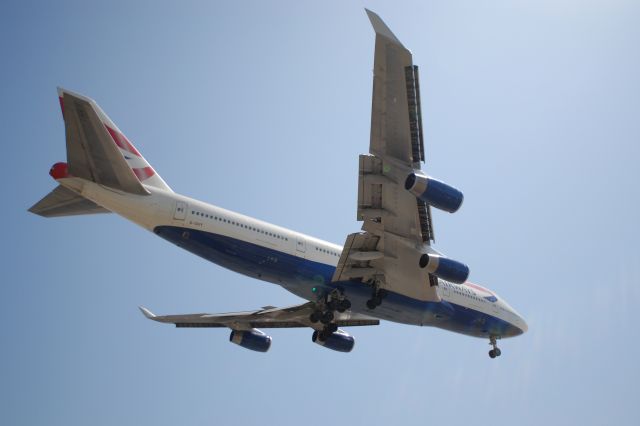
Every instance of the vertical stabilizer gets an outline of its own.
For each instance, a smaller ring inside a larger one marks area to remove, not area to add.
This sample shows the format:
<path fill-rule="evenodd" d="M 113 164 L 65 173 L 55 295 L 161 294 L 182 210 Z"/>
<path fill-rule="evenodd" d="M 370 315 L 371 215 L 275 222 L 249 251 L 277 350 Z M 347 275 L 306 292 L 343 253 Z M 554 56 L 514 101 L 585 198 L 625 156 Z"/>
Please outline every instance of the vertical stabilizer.
<path fill-rule="evenodd" d="M 112 187 L 133 193 L 143 194 L 147 192 L 142 185 L 170 191 L 171 189 L 122 132 L 98 105 L 90 98 L 58 87 L 58 95 L 65 122 L 67 145 L 67 155 L 70 175 L 81 177 Z"/>

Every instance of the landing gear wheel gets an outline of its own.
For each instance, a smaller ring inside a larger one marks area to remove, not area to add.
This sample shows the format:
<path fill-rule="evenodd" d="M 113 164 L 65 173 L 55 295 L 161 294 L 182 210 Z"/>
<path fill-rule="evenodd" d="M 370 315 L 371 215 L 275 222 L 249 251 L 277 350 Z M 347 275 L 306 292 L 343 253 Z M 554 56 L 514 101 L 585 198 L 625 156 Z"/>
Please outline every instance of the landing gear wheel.
<path fill-rule="evenodd" d="M 346 300 L 343 300 L 338 303 L 337 310 L 340 313 L 342 313 L 346 311 L 351 308 L 351 302 L 345 299 Z"/>
<path fill-rule="evenodd" d="M 321 320 L 322 313 L 318 311 L 315 311 L 310 314 L 309 319 L 311 323 L 316 323 Z"/>
<path fill-rule="evenodd" d="M 368 308 L 372 310 L 381 305 L 383 300 L 388 294 L 387 290 L 378 288 L 378 284 L 374 284 L 372 297 L 366 303 Z"/>
<path fill-rule="evenodd" d="M 326 326 L 326 331 L 330 332 L 328 333 L 330 334 L 335 332 L 338 330 L 338 326 L 334 323 L 331 323 Z"/>
<path fill-rule="evenodd" d="M 490 344 L 493 348 L 489 351 L 489 357 L 493 359 L 500 356 L 501 355 L 501 351 L 497 346 L 497 340 L 500 336 L 490 336 Z"/>
<path fill-rule="evenodd" d="M 331 320 L 332 322 L 334 318 L 334 314 L 332 311 L 328 311 L 323 314 L 321 319 L 320 320 L 324 325 L 331 323 Z"/>

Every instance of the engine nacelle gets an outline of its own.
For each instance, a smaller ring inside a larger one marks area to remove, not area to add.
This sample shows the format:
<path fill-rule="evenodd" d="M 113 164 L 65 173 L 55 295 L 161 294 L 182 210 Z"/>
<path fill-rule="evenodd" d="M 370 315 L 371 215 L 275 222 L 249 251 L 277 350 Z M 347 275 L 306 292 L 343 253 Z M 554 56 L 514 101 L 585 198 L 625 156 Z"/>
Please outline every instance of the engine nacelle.
<path fill-rule="evenodd" d="M 267 352 L 269 349 L 271 344 L 272 338 L 261 331 L 257 329 L 250 329 L 252 330 L 241 331 L 233 330 L 230 335 L 229 340 L 234 343 L 247 349 L 260 352 Z"/>
<path fill-rule="evenodd" d="M 470 271 L 468 266 L 462 263 L 442 256 L 431 254 L 424 254 L 420 257 L 419 266 L 426 269 L 430 273 L 435 276 L 442 279 L 453 283 L 460 284 L 464 283 L 467 279 Z"/>
<path fill-rule="evenodd" d="M 456 212 L 462 204 L 464 197 L 461 191 L 440 181 L 424 175 L 415 173 L 411 173 L 407 178 L 405 182 L 405 188 L 417 197 L 433 207 L 452 213 Z"/>
<path fill-rule="evenodd" d="M 345 330 L 338 329 L 337 331 L 329 335 L 329 337 L 324 341 L 319 339 L 319 332 L 315 330 L 312 336 L 312 341 L 317 344 L 322 346 L 336 351 L 348 353 L 352 350 L 355 344 L 355 338 L 344 331 Z"/>

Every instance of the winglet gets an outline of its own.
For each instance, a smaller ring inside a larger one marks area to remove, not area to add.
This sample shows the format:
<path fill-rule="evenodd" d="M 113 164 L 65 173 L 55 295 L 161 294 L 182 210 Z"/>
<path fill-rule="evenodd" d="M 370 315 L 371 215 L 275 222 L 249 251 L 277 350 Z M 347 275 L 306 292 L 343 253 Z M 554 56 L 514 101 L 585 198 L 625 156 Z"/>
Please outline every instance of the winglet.
<path fill-rule="evenodd" d="M 146 318 L 150 319 L 155 320 L 156 316 L 156 315 L 146 308 L 142 306 L 139 306 L 140 311 L 143 313 Z"/>
<path fill-rule="evenodd" d="M 388 39 L 394 43 L 404 48 L 402 44 L 393 33 L 389 28 L 377 14 L 365 8 L 365 10 L 377 35 L 384 37 Z"/>

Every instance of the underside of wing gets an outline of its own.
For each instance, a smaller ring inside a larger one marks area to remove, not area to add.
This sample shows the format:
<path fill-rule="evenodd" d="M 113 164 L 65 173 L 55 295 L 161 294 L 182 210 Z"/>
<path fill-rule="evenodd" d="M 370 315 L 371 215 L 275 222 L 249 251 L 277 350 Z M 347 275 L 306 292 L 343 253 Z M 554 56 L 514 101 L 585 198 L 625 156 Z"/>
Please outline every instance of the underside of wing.
<path fill-rule="evenodd" d="M 145 308 L 140 308 L 144 315 L 148 318 L 158 322 L 175 324 L 178 328 L 221 328 L 225 327 L 235 330 L 250 330 L 256 328 L 293 328 L 308 327 L 316 329 L 323 329 L 322 324 L 312 323 L 309 317 L 316 307 L 313 302 L 303 304 L 285 308 L 271 308 L 252 311 L 215 314 L 204 313 L 160 316 L 155 315 Z M 340 327 L 375 325 L 379 325 L 379 320 L 351 312 L 337 313 L 333 322 Z"/>
<path fill-rule="evenodd" d="M 404 187 L 407 176 L 420 167 L 425 158 L 422 123 L 418 69 L 413 63 L 411 54 L 377 15 L 371 11 L 367 11 L 376 35 L 373 76 L 370 146 L 370 155 L 360 156 L 358 219 L 365 221 L 371 219 L 382 222 L 386 231 L 411 239 L 429 244 L 434 240 L 433 225 L 429 206 L 409 192 Z"/>
<path fill-rule="evenodd" d="M 374 62 L 370 145 L 368 154 L 360 156 L 358 190 L 357 219 L 363 222 L 361 233 L 348 235 L 333 281 L 340 281 L 356 278 L 371 284 L 374 290 L 374 299 L 378 288 L 389 290 L 421 300 L 440 300 L 435 288 L 438 280 L 418 265 L 425 246 L 429 246 L 434 239 L 433 227 L 430 207 L 405 188 L 405 182 L 420 166 L 425 157 L 422 129 L 420 99 L 417 67 L 413 65 L 411 53 L 374 12 L 366 11 L 376 34 Z"/>
<path fill-rule="evenodd" d="M 254 311 L 217 314 L 195 314 L 156 316 L 146 308 L 139 307 L 143 314 L 148 318 L 155 321 L 174 324 L 180 328 L 228 328 L 232 330 L 228 339 L 233 343 L 250 350 L 261 352 L 267 352 L 271 345 L 272 338 L 259 329 L 271 328 L 293 328 L 308 327 L 313 328 L 312 341 L 319 345 L 332 350 L 342 352 L 349 352 L 354 348 L 355 338 L 339 327 L 379 325 L 379 320 L 348 311 L 340 313 L 336 312 L 331 324 L 326 325 L 316 321 L 312 322 L 310 316 L 317 308 L 316 304 L 312 302 L 285 308 L 266 307 L 262 309 Z"/>

